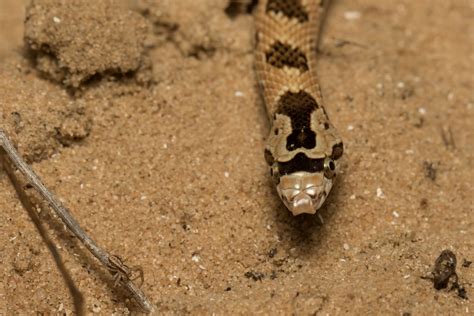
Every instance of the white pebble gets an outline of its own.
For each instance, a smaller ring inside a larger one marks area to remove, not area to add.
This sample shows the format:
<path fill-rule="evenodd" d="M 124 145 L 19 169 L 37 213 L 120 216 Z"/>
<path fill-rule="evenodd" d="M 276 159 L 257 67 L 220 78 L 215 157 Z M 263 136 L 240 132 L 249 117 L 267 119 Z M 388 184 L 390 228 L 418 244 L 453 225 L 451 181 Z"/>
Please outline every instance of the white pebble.
<path fill-rule="evenodd" d="M 345 250 L 349 250 L 350 248 L 350 247 L 346 242 L 345 244 L 344 242 L 343 247 Z"/>
<path fill-rule="evenodd" d="M 350 125 L 347 126 L 347 130 L 350 131 L 354 130 L 354 126 L 350 124 Z"/>
<path fill-rule="evenodd" d="M 418 110 L 419 114 L 424 115 L 427 113 L 426 109 L 422 107 L 421 106 Z"/>
<path fill-rule="evenodd" d="M 227 178 L 229 178 L 230 175 L 229 172 L 224 172 L 224 176 Z"/>
<path fill-rule="evenodd" d="M 380 187 L 376 189 L 376 194 L 378 198 L 383 198 L 385 197 L 384 193 Z"/>
<path fill-rule="evenodd" d="M 195 254 L 192 256 L 192 261 L 195 262 L 199 262 L 201 259 L 199 255 Z"/>
<path fill-rule="evenodd" d="M 393 211 L 392 214 L 394 217 L 399 218 L 400 215 L 399 214 L 397 211 Z"/>
<path fill-rule="evenodd" d="M 405 83 L 401 81 L 397 83 L 397 87 L 401 89 L 405 87 Z"/>
<path fill-rule="evenodd" d="M 350 196 L 351 201 L 352 200 L 356 199 L 356 195 L 354 194 Z"/>
<path fill-rule="evenodd" d="M 361 17 L 361 13 L 358 11 L 347 11 L 345 12 L 344 13 L 344 18 L 347 20 L 355 20 L 360 18 Z"/>
<path fill-rule="evenodd" d="M 58 17 L 54 16 L 53 19 L 54 22 L 56 23 L 60 23 L 61 21 L 62 20 Z"/>
<path fill-rule="evenodd" d="M 243 97 L 244 96 L 243 92 L 239 91 L 236 91 L 234 95 L 237 97 Z"/>

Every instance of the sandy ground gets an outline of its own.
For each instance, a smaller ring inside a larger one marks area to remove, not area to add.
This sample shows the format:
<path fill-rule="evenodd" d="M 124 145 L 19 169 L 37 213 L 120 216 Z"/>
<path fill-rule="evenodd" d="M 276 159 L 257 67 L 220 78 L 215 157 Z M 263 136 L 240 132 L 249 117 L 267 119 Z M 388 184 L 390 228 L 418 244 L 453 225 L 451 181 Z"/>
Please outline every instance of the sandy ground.
<path fill-rule="evenodd" d="M 46 184 L 60 197 L 88 233 L 107 249 L 121 256 L 129 266 L 142 266 L 146 278 L 141 288 L 165 314 L 313 314 L 458 315 L 474 313 L 474 267 L 465 263 L 474 259 L 473 191 L 474 3 L 468 0 L 435 1 L 383 0 L 333 1 L 321 46 L 319 72 L 329 115 L 344 139 L 345 149 L 341 177 L 322 211 L 324 226 L 314 217 L 292 217 L 278 199 L 263 158 L 263 147 L 269 126 L 253 72 L 252 39 L 252 15 L 241 14 L 231 18 L 224 12 L 229 1 L 207 0 L 182 0 L 103 1 L 94 6 L 84 1 L 37 0 L 26 10 L 26 1 L 0 0 L 0 127 L 5 129 Z M 60 273 L 4 171 L 0 172 L 0 314 L 74 313 L 73 302 Z M 73 280 L 85 298 L 86 313 L 125 314 L 139 311 L 115 286 L 109 276 L 43 204 L 37 209 Z M 457 273 L 470 299 L 459 298 L 456 291 L 436 290 L 426 277 L 443 248 L 452 250 L 458 258 Z"/>

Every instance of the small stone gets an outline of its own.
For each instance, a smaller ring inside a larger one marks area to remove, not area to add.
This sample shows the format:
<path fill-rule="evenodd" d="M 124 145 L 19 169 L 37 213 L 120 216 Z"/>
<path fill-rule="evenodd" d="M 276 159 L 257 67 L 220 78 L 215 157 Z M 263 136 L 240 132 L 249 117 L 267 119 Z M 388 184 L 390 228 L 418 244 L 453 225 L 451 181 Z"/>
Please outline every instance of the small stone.
<path fill-rule="evenodd" d="M 352 10 L 354 11 L 348 11 L 344 12 L 344 18 L 347 20 L 356 20 L 360 18 L 361 17 L 361 13 L 358 11 Z"/>
<path fill-rule="evenodd" d="M 385 198 L 385 197 L 384 193 L 380 187 L 376 189 L 376 196 L 379 198 Z"/>
<path fill-rule="evenodd" d="M 199 262 L 201 259 L 199 255 L 197 254 L 193 254 L 192 257 L 192 261 L 195 262 Z"/>

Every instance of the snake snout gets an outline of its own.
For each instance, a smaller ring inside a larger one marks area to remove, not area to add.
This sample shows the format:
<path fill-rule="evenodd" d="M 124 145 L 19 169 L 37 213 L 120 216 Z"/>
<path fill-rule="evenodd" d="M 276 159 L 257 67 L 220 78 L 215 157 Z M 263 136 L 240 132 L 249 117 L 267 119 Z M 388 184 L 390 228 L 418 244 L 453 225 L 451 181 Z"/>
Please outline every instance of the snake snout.
<path fill-rule="evenodd" d="M 313 188 L 301 191 L 297 190 L 285 190 L 281 192 L 281 197 L 285 205 L 289 210 L 295 216 L 306 213 L 307 214 L 315 214 L 324 201 L 324 195 Z"/>
<path fill-rule="evenodd" d="M 324 177 L 323 175 L 315 173 L 298 172 L 281 177 L 279 185 L 277 185 L 277 190 L 284 204 L 292 213 L 295 216 L 305 213 L 308 214 L 316 214 L 317 210 L 322 206 L 331 187 L 332 182 Z"/>

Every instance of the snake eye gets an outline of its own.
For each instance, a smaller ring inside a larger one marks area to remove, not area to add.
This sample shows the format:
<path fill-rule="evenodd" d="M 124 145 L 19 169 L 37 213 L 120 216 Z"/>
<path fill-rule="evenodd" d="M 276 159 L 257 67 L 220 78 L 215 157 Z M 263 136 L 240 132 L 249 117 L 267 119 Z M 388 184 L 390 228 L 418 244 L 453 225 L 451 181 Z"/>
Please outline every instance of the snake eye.
<path fill-rule="evenodd" d="M 326 178 L 331 179 L 335 177 L 336 175 L 336 166 L 334 160 L 330 159 L 332 158 L 327 157 L 324 162 L 324 174 Z"/>

